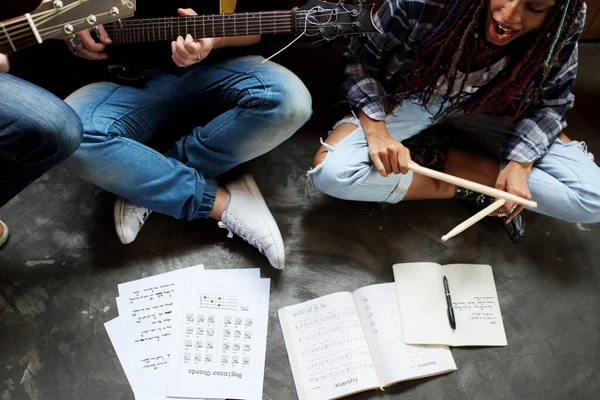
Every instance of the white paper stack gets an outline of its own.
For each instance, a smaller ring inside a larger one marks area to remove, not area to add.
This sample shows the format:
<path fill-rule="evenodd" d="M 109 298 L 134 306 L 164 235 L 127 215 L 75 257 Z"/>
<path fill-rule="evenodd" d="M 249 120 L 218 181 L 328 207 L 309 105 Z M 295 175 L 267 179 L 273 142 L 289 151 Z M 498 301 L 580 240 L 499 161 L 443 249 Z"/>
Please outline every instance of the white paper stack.
<path fill-rule="evenodd" d="M 206 270 L 200 265 L 118 285 L 119 295 L 116 300 L 120 316 L 104 324 L 137 400 L 200 399 L 239 399 L 258 400 L 262 398 L 268 317 L 270 280 L 260 278 L 260 269 Z"/>

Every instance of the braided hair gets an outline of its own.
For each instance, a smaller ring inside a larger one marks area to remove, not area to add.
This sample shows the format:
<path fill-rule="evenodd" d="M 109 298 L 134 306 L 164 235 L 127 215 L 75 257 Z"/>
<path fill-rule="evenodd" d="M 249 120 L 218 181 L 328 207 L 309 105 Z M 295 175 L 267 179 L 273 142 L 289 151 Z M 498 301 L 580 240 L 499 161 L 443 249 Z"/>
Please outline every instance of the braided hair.
<path fill-rule="evenodd" d="M 487 0 L 455 0 L 436 29 L 424 39 L 413 62 L 411 71 L 405 78 L 394 96 L 393 103 L 407 98 L 414 94 L 418 94 L 422 106 L 429 107 L 440 96 L 442 96 L 442 106 L 434 118 L 460 110 L 466 115 L 477 115 L 488 112 L 498 112 L 510 115 L 515 119 L 523 115 L 530 105 L 537 103 L 542 85 L 559 55 L 584 5 L 584 0 L 557 0 L 550 14 L 542 27 L 525 35 L 509 45 L 512 56 L 506 68 L 493 79 L 473 94 L 467 94 L 464 90 L 475 52 L 466 50 L 467 41 L 480 20 L 485 18 Z M 459 67 L 463 68 L 464 78 L 458 91 L 448 90 L 442 94 L 443 86 L 453 88 L 458 77 Z M 515 96 L 520 94 L 519 99 L 515 101 Z"/>

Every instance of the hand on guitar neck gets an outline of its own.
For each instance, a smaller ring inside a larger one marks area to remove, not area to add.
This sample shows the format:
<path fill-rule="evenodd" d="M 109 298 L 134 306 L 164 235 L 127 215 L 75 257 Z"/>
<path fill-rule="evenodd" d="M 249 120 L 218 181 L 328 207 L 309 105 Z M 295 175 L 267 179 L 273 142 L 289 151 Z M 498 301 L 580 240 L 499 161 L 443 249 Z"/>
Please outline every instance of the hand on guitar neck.
<path fill-rule="evenodd" d="M 104 51 L 106 45 L 112 44 L 112 41 L 103 26 L 104 25 L 99 25 L 94 28 L 87 29 L 78 33 L 78 43 L 74 42 L 73 39 L 65 39 L 65 42 L 74 55 L 89 60 L 103 60 L 109 57 Z M 95 32 L 98 42 L 92 37 L 92 32 Z"/>
<path fill-rule="evenodd" d="M 260 41 L 260 35 L 195 39 L 189 33 L 186 37 L 180 36 L 176 40 L 171 42 L 172 58 L 175 64 L 180 67 L 186 67 L 197 63 L 205 59 L 212 50 L 218 48 L 250 45 Z M 74 55 L 83 58 L 90 60 L 102 60 L 108 57 L 104 50 L 112 41 L 103 25 L 99 25 L 96 27 L 82 31 L 77 34 L 79 38 L 78 43 L 74 44 L 72 39 L 65 39 L 65 41 Z M 196 11 L 189 9 L 178 9 L 178 12 L 181 17 L 197 15 Z"/>
<path fill-rule="evenodd" d="M 212 50 L 225 47 L 245 46 L 254 44 L 260 41 L 260 35 L 255 35 L 231 37 L 206 38 L 202 39 L 194 39 L 191 35 L 187 34 L 185 38 L 181 36 L 171 43 L 172 54 L 172 58 L 175 64 L 179 67 L 186 67 L 197 63 L 205 59 Z M 195 11 L 191 9 L 178 9 L 179 15 L 183 17 L 197 15 Z"/>

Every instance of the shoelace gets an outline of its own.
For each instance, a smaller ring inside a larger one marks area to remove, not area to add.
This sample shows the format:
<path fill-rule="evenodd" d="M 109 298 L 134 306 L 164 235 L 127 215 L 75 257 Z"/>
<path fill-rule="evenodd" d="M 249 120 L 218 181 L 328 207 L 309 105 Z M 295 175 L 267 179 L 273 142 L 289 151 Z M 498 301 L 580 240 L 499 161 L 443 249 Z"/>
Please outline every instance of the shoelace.
<path fill-rule="evenodd" d="M 254 236 L 249 230 L 245 228 L 241 222 L 236 224 L 237 221 L 225 223 L 218 221 L 218 227 L 223 229 L 227 229 L 228 233 L 227 237 L 231 239 L 234 233 L 238 236 L 245 240 L 246 242 L 255 247 L 262 253 L 264 254 L 263 247 L 264 243 Z"/>
<path fill-rule="evenodd" d="M 144 224 L 149 215 L 152 211 L 151 211 L 140 206 L 136 207 L 132 210 L 132 214 L 133 212 L 137 218 L 140 225 L 140 227 Z"/>
<path fill-rule="evenodd" d="M 586 142 L 582 141 L 581 140 L 578 144 L 578 147 L 579 149 L 590 157 L 593 162 L 595 158 L 594 156 L 589 150 Z"/>

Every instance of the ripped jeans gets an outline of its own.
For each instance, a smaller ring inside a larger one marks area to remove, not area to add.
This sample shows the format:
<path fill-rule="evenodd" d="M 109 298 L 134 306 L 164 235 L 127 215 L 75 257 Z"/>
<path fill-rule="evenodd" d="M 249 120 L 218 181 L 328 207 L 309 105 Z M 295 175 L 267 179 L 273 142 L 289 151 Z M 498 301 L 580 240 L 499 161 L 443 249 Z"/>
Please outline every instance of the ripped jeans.
<path fill-rule="evenodd" d="M 528 185 L 533 198 L 538 204 L 538 208 L 532 211 L 566 221 L 581 223 L 600 223 L 600 169 L 595 163 L 584 142 L 574 141 L 566 144 L 557 139 L 551 146 L 547 154 L 536 162 L 527 180 Z M 347 200 L 374 202 L 397 203 L 403 199 L 413 180 L 413 172 L 409 171 L 406 175 L 392 174 L 386 177 L 381 176 L 370 159 L 367 140 L 357 118 L 353 117 L 341 121 L 336 124 L 349 123 L 356 125 L 356 129 L 334 146 L 323 143 L 329 152 L 322 163 L 308 171 L 307 175 L 317 189 L 330 196 Z M 449 118 L 443 122 L 472 136 L 477 145 L 484 153 L 499 155 L 504 138 L 511 127 L 500 119 L 489 115 L 482 115 L 473 117 L 460 116 Z M 402 106 L 386 116 L 385 122 L 390 135 L 396 140 L 402 142 L 432 126 L 431 114 L 418 105 L 406 101 Z M 503 161 L 501 169 L 508 163 Z"/>

